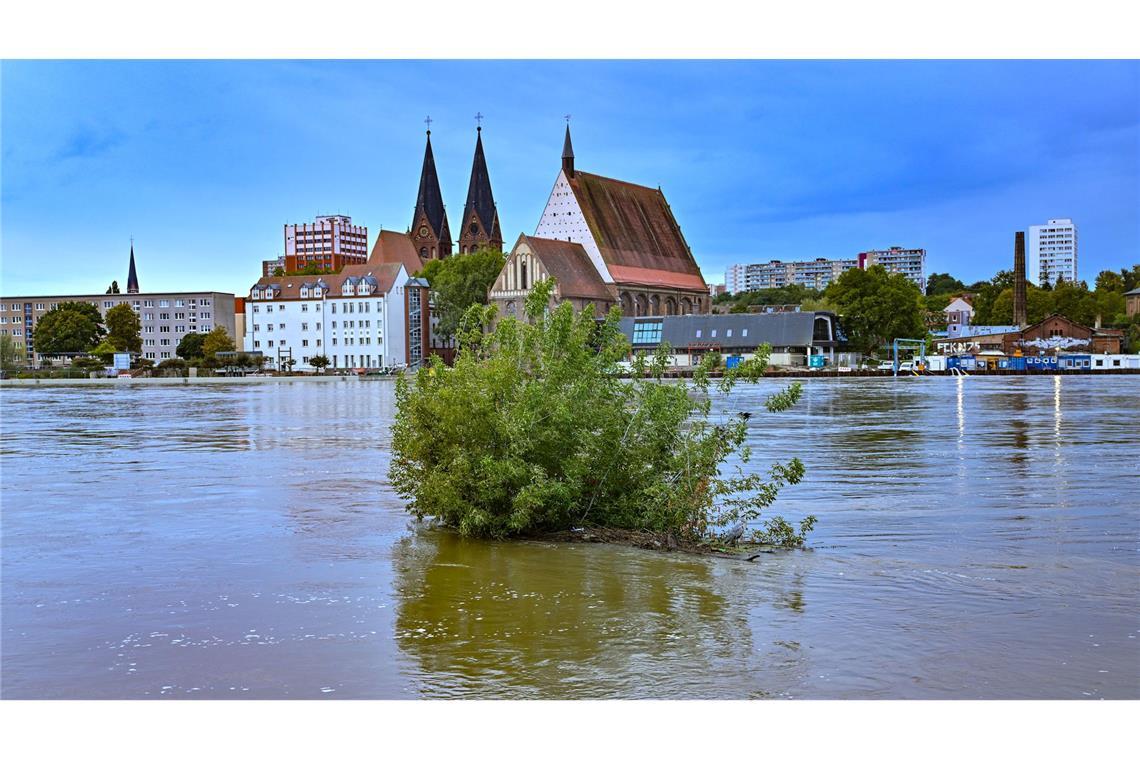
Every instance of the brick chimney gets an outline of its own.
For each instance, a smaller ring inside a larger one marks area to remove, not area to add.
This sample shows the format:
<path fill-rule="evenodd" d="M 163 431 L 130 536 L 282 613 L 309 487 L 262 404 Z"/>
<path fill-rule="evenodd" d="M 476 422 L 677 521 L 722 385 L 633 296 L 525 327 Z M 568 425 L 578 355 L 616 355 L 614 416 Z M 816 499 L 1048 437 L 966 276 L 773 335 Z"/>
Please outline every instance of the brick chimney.
<path fill-rule="evenodd" d="M 1018 327 L 1024 329 L 1027 325 L 1027 289 L 1025 267 L 1025 233 L 1019 230 L 1015 235 L 1015 248 L 1013 278 L 1013 321 Z"/>

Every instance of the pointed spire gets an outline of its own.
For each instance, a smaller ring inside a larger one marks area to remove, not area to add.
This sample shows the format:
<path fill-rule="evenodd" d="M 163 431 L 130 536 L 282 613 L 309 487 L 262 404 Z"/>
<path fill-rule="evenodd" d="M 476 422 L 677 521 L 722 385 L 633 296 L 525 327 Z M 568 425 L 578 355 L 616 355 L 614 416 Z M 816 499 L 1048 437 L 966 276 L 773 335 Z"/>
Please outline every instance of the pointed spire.
<path fill-rule="evenodd" d="M 501 232 L 482 143 L 480 124 L 477 128 L 477 138 L 467 198 L 461 222 L 460 247 L 461 252 L 470 252 L 480 245 L 487 245 L 498 250 L 502 248 Z M 482 119 L 481 114 L 476 117 L 478 122 Z"/>
<path fill-rule="evenodd" d="M 127 283 L 127 293 L 139 293 L 139 287 L 136 269 L 133 247 L 133 236 L 131 242 L 129 268 Z"/>
<path fill-rule="evenodd" d="M 450 255 L 452 243 L 448 226 L 430 138 L 430 117 L 426 121 L 428 125 L 425 153 L 419 186 L 416 206 L 412 222 L 413 231 L 422 221 L 426 220 L 432 232 L 439 242 L 439 257 Z"/>
<path fill-rule="evenodd" d="M 566 116 L 567 122 L 565 134 L 564 146 L 562 154 L 562 161 L 563 169 L 566 173 L 568 177 L 573 178 L 575 173 L 574 166 L 574 157 L 569 126 L 569 115 Z"/>

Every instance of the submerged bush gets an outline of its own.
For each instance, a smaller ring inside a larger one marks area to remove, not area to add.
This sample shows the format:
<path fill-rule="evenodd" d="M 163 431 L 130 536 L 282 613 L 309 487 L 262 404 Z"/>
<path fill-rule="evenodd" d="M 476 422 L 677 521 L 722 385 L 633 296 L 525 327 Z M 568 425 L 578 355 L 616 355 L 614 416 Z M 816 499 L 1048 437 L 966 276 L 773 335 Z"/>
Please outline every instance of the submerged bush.
<path fill-rule="evenodd" d="M 568 302 L 549 310 L 551 280 L 537 285 L 526 301 L 526 321 L 503 318 L 489 331 L 495 307 L 472 306 L 462 319 L 458 335 L 460 347 L 452 369 L 435 358 L 412 376 L 398 378 L 391 479 L 414 515 L 436 517 L 467 535 L 499 537 L 591 526 L 658 531 L 691 540 L 706 538 L 716 527 L 757 519 L 785 484 L 799 483 L 804 471 L 799 459 L 772 466 L 767 473 L 745 474 L 751 451 L 744 445 L 748 413 L 710 421 L 713 359 L 707 357 L 691 382 L 666 380 L 667 346 L 651 357 L 635 357 L 632 380 L 621 379 L 619 362 L 627 357 L 630 345 L 619 329 L 620 312 L 615 308 L 599 323 L 590 306 L 576 316 Z M 767 351 L 725 372 L 715 389 L 726 393 L 737 381 L 757 381 L 767 364 Z M 795 383 L 766 401 L 768 411 L 784 410 L 797 402 L 802 388 Z M 735 452 L 741 461 L 734 474 L 721 474 L 722 464 Z M 798 538 L 811 529 L 812 517 Z M 789 545 L 798 545 L 794 530 Z"/>

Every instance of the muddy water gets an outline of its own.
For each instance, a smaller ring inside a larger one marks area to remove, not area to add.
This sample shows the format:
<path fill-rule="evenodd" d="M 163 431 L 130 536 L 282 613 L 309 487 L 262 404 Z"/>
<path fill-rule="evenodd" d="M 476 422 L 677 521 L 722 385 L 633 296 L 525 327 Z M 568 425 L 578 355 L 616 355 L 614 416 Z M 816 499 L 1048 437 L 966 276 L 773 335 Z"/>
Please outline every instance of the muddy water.
<path fill-rule="evenodd" d="M 386 481 L 393 388 L 388 382 L 205 387 L 7 388 L 0 392 L 3 557 L 0 692 L 4 698 L 415 698 L 419 697 L 894 698 L 1140 698 L 1140 380 L 1128 377 L 817 379 L 793 412 L 751 418 L 757 465 L 798 453 L 808 466 L 808 479 L 786 492 L 777 508 L 791 519 L 813 512 L 820 520 L 808 551 L 767 556 L 754 564 L 613 547 L 478 542 L 412 526 Z M 719 401 L 724 413 L 754 408 L 773 384 Z"/>

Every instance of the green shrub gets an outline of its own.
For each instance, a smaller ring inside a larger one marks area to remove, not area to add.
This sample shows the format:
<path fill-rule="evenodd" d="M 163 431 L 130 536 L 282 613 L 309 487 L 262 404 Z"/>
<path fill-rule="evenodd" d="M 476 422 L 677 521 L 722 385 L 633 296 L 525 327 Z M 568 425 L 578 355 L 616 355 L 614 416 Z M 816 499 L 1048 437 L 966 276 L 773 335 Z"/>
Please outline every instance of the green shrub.
<path fill-rule="evenodd" d="M 746 414 L 710 422 L 712 356 L 697 369 L 691 382 L 665 381 L 667 346 L 652 357 L 635 356 L 633 380 L 622 380 L 616 363 L 627 357 L 630 345 L 619 329 L 620 312 L 613 308 L 603 322 L 596 321 L 591 307 L 576 316 L 568 302 L 549 310 L 552 280 L 538 284 L 526 301 L 526 321 L 504 318 L 488 333 L 495 307 L 471 306 L 458 326 L 459 349 L 452 369 L 435 358 L 415 374 L 398 378 L 390 478 L 414 515 L 436 517 L 467 535 L 501 537 L 591 526 L 666 532 L 684 539 L 705 539 L 712 528 L 758 518 L 784 485 L 800 481 L 804 468 L 797 458 L 764 473 L 744 473 L 751 454 L 745 445 Z M 767 364 L 767 353 L 727 370 L 715 389 L 726 393 L 740 380 L 756 382 Z M 797 383 L 767 399 L 770 412 L 786 409 L 800 397 L 801 387 Z M 731 475 L 721 473 L 722 465 L 735 452 L 742 462 Z"/>

